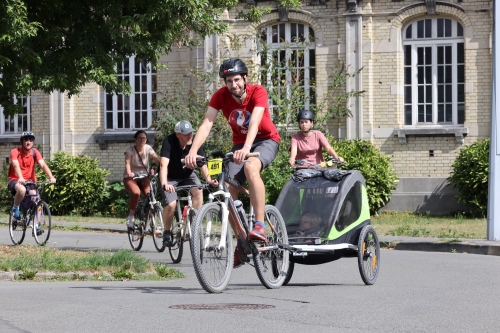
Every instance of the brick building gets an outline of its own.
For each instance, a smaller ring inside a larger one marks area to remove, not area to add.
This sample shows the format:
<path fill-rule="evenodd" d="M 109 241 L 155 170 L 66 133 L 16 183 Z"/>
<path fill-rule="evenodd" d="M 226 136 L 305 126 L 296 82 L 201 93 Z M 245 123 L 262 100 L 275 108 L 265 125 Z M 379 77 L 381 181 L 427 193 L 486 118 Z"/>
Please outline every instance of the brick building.
<path fill-rule="evenodd" d="M 306 0 L 299 10 L 277 10 L 275 1 L 246 0 L 247 4 L 276 8 L 264 17 L 258 26 L 236 19 L 236 11 L 223 13 L 222 19 L 229 23 L 231 34 L 259 35 L 272 47 L 287 42 L 290 49 L 283 57 L 293 56 L 295 39 L 305 35 L 313 41 L 304 54 L 304 74 L 318 83 L 316 95 L 322 94 L 332 65 L 341 62 L 354 69 L 363 68 L 360 74 L 349 80 L 349 89 L 365 90 L 364 95 L 350 102 L 353 117 L 331 122 L 329 132 L 340 139 L 361 138 L 372 142 L 393 161 L 400 183 L 386 209 L 441 213 L 461 209 L 453 198 L 454 194 L 445 181 L 458 151 L 466 145 L 489 136 L 490 129 L 492 1 L 455 0 L 451 1 L 419 0 Z M 50 95 L 35 92 L 29 97 L 18 100 L 25 105 L 25 113 L 12 117 L 3 117 L 0 128 L 0 152 L 3 163 L 7 163 L 9 150 L 19 143 L 19 133 L 29 128 L 37 137 L 36 144 L 46 158 L 61 149 L 71 154 L 86 154 L 100 160 L 101 166 L 111 171 L 110 181 L 119 180 L 123 169 L 123 151 L 132 141 L 133 133 L 140 128 L 149 128 L 155 117 L 162 115 L 151 105 L 171 83 L 183 81 L 192 88 L 197 82 L 186 75 L 186 66 L 206 67 L 209 54 L 219 54 L 226 41 L 224 35 L 206 38 L 203 46 L 196 49 L 176 49 L 160 60 L 169 68 L 156 72 L 148 71 L 146 63 L 138 63 L 132 58 L 120 68 L 120 75 L 132 85 L 131 97 L 106 95 L 102 88 L 94 84 L 87 85 L 80 95 L 68 99 L 64 93 L 55 92 Z M 254 46 L 249 39 L 238 53 L 244 58 L 256 58 L 251 51 Z"/>

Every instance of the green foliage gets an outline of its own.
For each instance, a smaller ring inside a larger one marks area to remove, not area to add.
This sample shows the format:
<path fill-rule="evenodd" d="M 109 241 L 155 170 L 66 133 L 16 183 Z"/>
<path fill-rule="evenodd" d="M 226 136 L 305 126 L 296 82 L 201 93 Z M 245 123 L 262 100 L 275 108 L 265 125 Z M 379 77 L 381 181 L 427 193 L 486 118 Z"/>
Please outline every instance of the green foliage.
<path fill-rule="evenodd" d="M 47 163 L 58 183 L 45 186 L 42 190 L 42 197 L 49 204 L 54 215 L 61 215 L 78 214 L 84 216 L 88 216 L 97 213 L 100 205 L 107 196 L 108 181 L 104 178 L 109 174 L 109 171 L 99 168 L 99 161 L 88 156 L 81 155 L 77 156 L 71 156 L 61 151 L 54 154 L 53 159 L 45 162 Z M 48 178 L 43 172 L 39 172 L 36 177 L 41 181 Z"/>
<path fill-rule="evenodd" d="M 478 141 L 460 150 L 457 157 L 452 165 L 452 170 L 447 180 L 458 190 L 457 200 L 470 208 L 470 212 L 473 216 L 482 217 L 487 216 L 488 186 L 489 160 L 489 152 L 490 138 L 484 140 Z"/>
<path fill-rule="evenodd" d="M 20 279 L 25 280 L 33 280 L 38 272 L 37 270 L 33 270 L 26 268 L 25 267 L 22 271 L 21 275 L 19 277 Z"/>
<path fill-rule="evenodd" d="M 262 171 L 261 175 L 265 185 L 266 189 L 266 202 L 273 204 L 275 203 L 284 185 L 288 180 L 293 173 L 293 169 L 288 163 L 290 156 L 289 148 L 290 146 L 290 141 L 280 142 L 279 151 L 275 159 L 267 168 Z"/>
<path fill-rule="evenodd" d="M 55 90 L 66 91 L 70 97 L 78 93 L 87 82 L 95 82 L 104 87 L 107 92 L 121 92 L 130 93 L 130 86 L 124 81 L 118 80 L 115 70 L 116 63 L 122 63 L 126 57 L 133 55 L 141 61 L 151 62 L 155 67 L 160 56 L 169 53 L 173 47 L 199 45 L 206 36 L 223 34 L 228 29 L 228 23 L 219 18 L 225 9 L 232 9 L 239 5 L 239 0 L 205 0 L 187 1 L 153 0 L 117 1 L 105 0 L 47 0 L 42 3 L 38 0 L 1 0 L 0 5 L 0 66 L 3 75 L 0 79 L 0 102 L 6 114 L 14 114 L 22 111 L 22 106 L 14 103 L 14 96 L 28 95 L 31 90 L 38 90 L 49 93 Z M 239 17 L 258 23 L 263 13 L 271 11 L 266 7 L 244 7 L 237 13 Z M 300 0 L 281 0 L 285 5 L 295 7 L 300 5 Z"/>
<path fill-rule="evenodd" d="M 332 65 L 328 70 L 327 86 L 325 87 L 323 96 L 315 96 L 318 84 L 315 80 L 305 78 L 305 71 L 296 71 L 296 67 L 305 67 L 304 60 L 304 50 L 309 49 L 312 40 L 296 41 L 293 46 L 296 56 L 286 60 L 278 61 L 277 54 L 293 47 L 288 42 L 282 42 L 277 50 L 259 38 L 255 38 L 257 48 L 252 51 L 262 59 L 260 66 L 248 66 L 254 74 L 252 78 L 266 87 L 270 99 L 274 102 L 271 110 L 273 122 L 279 125 L 280 134 L 283 141 L 289 141 L 297 127 L 296 116 L 299 111 L 305 109 L 309 102 L 308 109 L 315 113 L 315 128 L 324 132 L 328 132 L 327 123 L 331 118 L 343 118 L 352 116 L 349 107 L 350 99 L 362 95 L 364 91 L 347 91 L 347 79 L 359 74 L 361 69 L 351 72 L 341 63 Z M 304 90 L 304 80 L 308 80 L 310 92 Z M 287 75 L 283 75 L 283 68 L 289 69 Z M 239 45 L 234 40 L 231 45 Z"/>
<path fill-rule="evenodd" d="M 198 128 L 201 124 L 208 106 L 208 101 L 207 96 L 194 89 L 186 90 L 183 83 L 176 83 L 168 88 L 163 95 L 165 96 L 158 101 L 157 106 L 165 115 L 162 119 L 157 121 L 154 147 L 155 151 L 160 152 L 163 139 L 170 134 L 174 132 L 174 127 L 177 122 L 181 120 L 186 120 L 190 121 L 194 129 Z M 212 132 L 207 139 L 203 147 L 207 154 L 215 150 L 229 151 L 232 146 L 232 136 L 230 127 L 222 114 L 219 114 L 212 128 Z M 193 75 L 199 75 L 200 80 L 206 80 L 209 78 L 203 73 L 193 73 Z"/>
<path fill-rule="evenodd" d="M 108 186 L 106 196 L 99 208 L 101 215 L 109 217 L 127 217 L 129 212 L 128 204 L 129 204 L 130 195 L 125 189 L 124 185 L 122 181 L 118 181 L 113 183 Z"/>
<path fill-rule="evenodd" d="M 175 278 L 183 278 L 186 276 L 179 271 L 175 269 L 169 267 L 165 264 L 154 264 L 154 268 L 159 277 L 170 279 Z"/>
<path fill-rule="evenodd" d="M 10 165 L 11 164 L 5 163 L 0 174 L 0 210 L 4 212 L 8 213 L 12 206 L 13 202 L 13 197 L 12 193 L 8 190 L 7 185 L 8 187 L 8 172 Z"/>
<path fill-rule="evenodd" d="M 340 168 L 360 171 L 364 177 L 366 182 L 368 199 L 370 207 L 370 213 L 374 214 L 382 207 L 387 204 L 391 197 L 392 192 L 396 187 L 398 180 L 395 171 L 391 165 L 391 160 L 374 147 L 371 142 L 358 139 L 334 142 L 333 137 L 328 137 L 329 142 L 338 154 L 343 157 L 349 166 Z"/>

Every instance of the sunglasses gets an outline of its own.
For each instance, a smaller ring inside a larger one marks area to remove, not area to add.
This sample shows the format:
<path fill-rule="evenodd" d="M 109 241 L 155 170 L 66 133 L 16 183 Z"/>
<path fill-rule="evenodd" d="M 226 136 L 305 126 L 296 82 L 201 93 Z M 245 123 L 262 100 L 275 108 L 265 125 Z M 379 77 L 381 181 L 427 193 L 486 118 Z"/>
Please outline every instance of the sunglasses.
<path fill-rule="evenodd" d="M 32 142 L 36 139 L 33 137 L 27 137 L 22 139 L 24 140 L 22 141 L 28 141 Z"/>

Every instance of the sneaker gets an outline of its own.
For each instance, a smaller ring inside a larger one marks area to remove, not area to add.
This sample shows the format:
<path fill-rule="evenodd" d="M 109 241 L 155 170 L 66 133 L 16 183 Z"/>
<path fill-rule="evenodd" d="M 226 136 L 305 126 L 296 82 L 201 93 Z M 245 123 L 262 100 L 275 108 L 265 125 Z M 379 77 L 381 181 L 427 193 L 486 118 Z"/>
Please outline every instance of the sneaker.
<path fill-rule="evenodd" d="M 36 235 L 39 236 L 42 234 L 43 234 L 44 230 L 39 228 L 38 226 L 35 227 Z"/>
<path fill-rule="evenodd" d="M 249 240 L 254 241 L 265 241 L 266 239 L 266 229 L 259 224 L 256 224 L 253 230 L 249 233 L 248 238 Z"/>
<path fill-rule="evenodd" d="M 20 220 L 21 218 L 20 214 L 19 207 L 17 207 L 13 206 L 11 210 L 13 218 L 17 220 Z"/>
<path fill-rule="evenodd" d="M 244 265 L 246 263 L 244 262 L 246 261 L 242 260 L 241 255 L 245 255 L 242 248 L 239 243 L 238 243 L 235 249 L 234 254 L 233 265 L 233 269 L 236 269 Z"/>
<path fill-rule="evenodd" d="M 126 224 L 128 228 L 134 228 L 135 224 L 134 223 L 134 217 L 132 216 L 128 216 Z"/>
<path fill-rule="evenodd" d="M 170 248 L 172 245 L 172 237 L 171 232 L 168 232 L 164 231 L 163 234 L 163 245 Z"/>

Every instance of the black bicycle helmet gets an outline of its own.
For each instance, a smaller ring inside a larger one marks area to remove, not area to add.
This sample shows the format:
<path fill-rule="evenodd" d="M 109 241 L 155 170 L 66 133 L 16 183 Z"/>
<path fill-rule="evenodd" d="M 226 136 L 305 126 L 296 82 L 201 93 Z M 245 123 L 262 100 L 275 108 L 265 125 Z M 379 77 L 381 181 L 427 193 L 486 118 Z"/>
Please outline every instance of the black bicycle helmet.
<path fill-rule="evenodd" d="M 22 142 L 23 138 L 28 137 L 32 138 L 33 140 L 35 139 L 35 135 L 30 131 L 24 131 L 26 132 L 22 132 L 20 139 Z"/>
<path fill-rule="evenodd" d="M 297 115 L 297 122 L 298 122 L 302 119 L 308 119 L 312 122 L 314 122 L 314 115 L 312 111 L 308 110 L 301 110 Z"/>
<path fill-rule="evenodd" d="M 237 58 L 232 58 L 225 60 L 221 65 L 219 70 L 219 74 L 220 78 L 224 78 L 230 75 L 241 74 L 247 74 L 248 70 L 246 65 L 241 59 Z"/>

